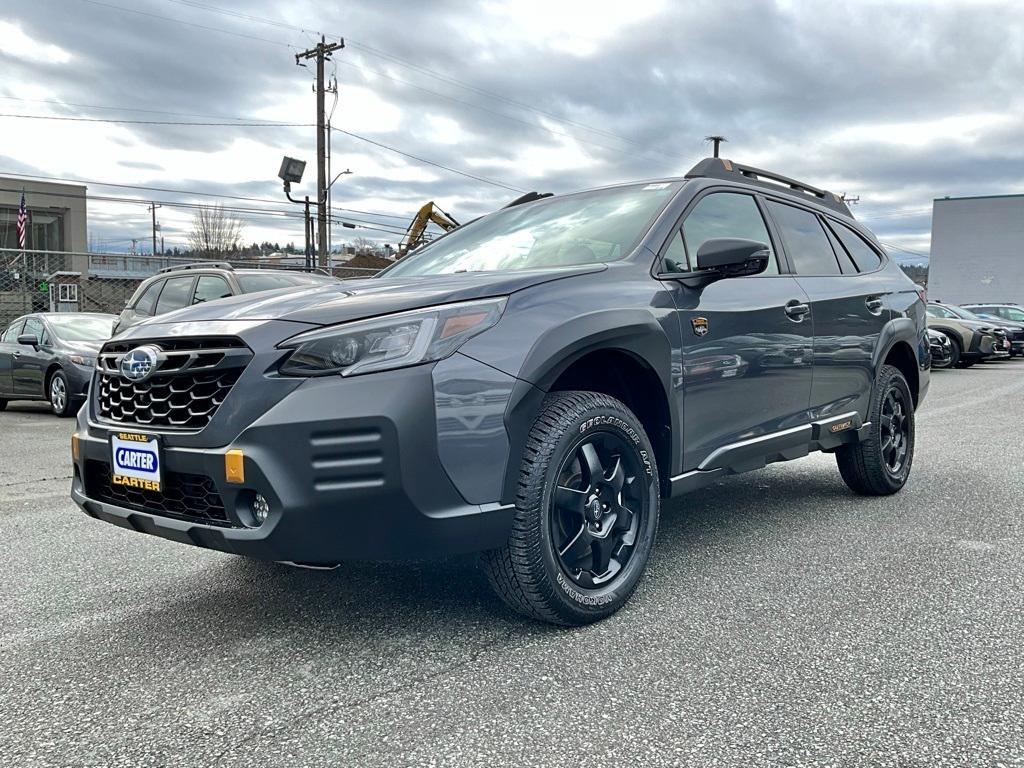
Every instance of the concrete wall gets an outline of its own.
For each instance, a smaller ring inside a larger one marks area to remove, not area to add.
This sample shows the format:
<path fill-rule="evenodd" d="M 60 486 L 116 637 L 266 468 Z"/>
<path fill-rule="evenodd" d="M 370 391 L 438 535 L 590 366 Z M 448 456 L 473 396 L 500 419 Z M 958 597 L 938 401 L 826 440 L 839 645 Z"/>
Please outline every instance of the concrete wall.
<path fill-rule="evenodd" d="M 17 210 L 20 203 L 21 191 L 25 190 L 26 206 L 30 212 L 35 211 L 61 214 L 63 218 L 63 250 L 84 253 L 88 251 L 87 211 L 86 187 L 81 185 L 59 184 L 0 176 L 0 207 Z M 83 257 L 82 263 L 68 266 L 75 271 L 86 272 L 88 262 Z"/>
<path fill-rule="evenodd" d="M 928 297 L 950 303 L 991 302 L 1016 302 L 1024 304 L 1024 194 L 990 197 L 936 199 L 933 208 L 931 252 L 928 281 Z"/>

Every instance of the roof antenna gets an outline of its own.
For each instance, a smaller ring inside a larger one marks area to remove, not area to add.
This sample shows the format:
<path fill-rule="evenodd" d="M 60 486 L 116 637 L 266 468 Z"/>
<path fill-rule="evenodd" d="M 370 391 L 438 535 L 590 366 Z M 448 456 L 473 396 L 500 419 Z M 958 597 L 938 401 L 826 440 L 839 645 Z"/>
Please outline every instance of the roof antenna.
<path fill-rule="evenodd" d="M 711 135 L 705 137 L 704 141 L 713 143 L 713 158 L 719 158 L 719 148 L 721 143 L 729 141 L 726 137 L 719 135 Z"/>

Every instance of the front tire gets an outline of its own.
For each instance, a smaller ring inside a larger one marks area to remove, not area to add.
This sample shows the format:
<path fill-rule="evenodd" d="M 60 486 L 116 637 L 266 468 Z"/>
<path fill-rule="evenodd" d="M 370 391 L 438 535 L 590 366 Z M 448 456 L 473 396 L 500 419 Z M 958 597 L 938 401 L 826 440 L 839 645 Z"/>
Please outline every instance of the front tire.
<path fill-rule="evenodd" d="M 61 370 L 56 370 L 51 377 L 48 388 L 49 400 L 53 413 L 60 417 L 67 417 L 73 414 L 74 410 L 67 377 L 65 373 Z"/>
<path fill-rule="evenodd" d="M 950 343 L 950 356 L 948 360 L 938 362 L 938 364 L 933 362 L 933 368 L 946 369 L 957 367 L 961 356 L 961 347 L 959 341 L 951 335 L 945 334 Z"/>
<path fill-rule="evenodd" d="M 836 451 L 837 464 L 843 479 L 849 488 L 858 494 L 872 496 L 890 495 L 902 489 L 908 479 L 913 460 L 915 441 L 914 406 L 910 389 L 902 373 L 896 367 L 884 365 L 881 369 L 873 392 L 867 420 L 871 423 L 869 436 L 855 444 L 845 444 Z"/>
<path fill-rule="evenodd" d="M 604 394 L 580 391 L 549 394 L 528 436 L 519 476 L 515 518 L 507 545 L 483 554 L 483 564 L 492 587 L 505 602 L 520 613 L 539 620 L 559 625 L 585 625 L 613 614 L 628 600 L 642 575 L 653 548 L 660 506 L 658 472 L 652 447 L 639 419 L 622 403 Z"/>

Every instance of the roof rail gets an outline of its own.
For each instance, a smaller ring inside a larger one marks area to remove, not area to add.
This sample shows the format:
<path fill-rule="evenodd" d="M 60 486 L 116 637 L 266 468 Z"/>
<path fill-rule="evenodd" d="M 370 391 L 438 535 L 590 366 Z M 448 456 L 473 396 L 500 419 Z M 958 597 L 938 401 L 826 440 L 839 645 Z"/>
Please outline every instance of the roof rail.
<path fill-rule="evenodd" d="M 228 262 L 197 262 L 180 265 L 170 266 L 158 270 L 159 273 L 165 273 L 177 271 L 181 271 L 194 269 L 213 268 L 232 270 L 234 269 L 233 265 Z"/>
<path fill-rule="evenodd" d="M 820 189 L 779 174 L 750 166 L 738 164 L 723 158 L 705 158 L 699 162 L 686 174 L 685 178 L 713 178 L 755 184 L 765 189 L 783 193 L 806 201 L 808 198 L 841 214 L 852 218 L 852 213 L 846 203 L 835 193 Z"/>

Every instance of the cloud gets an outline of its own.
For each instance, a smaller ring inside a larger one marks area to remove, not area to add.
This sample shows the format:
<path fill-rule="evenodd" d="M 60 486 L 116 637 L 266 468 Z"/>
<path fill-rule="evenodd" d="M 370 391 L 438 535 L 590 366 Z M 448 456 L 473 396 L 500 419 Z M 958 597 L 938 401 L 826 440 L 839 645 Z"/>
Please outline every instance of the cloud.
<path fill-rule="evenodd" d="M 600 2 L 522 0 L 418 3 L 402 0 L 340 5 L 262 0 L 246 3 L 244 15 L 274 20 L 273 25 L 162 0 L 109 0 L 127 11 L 90 3 L 41 1 L 0 19 L 4 67 L 0 85 L 0 111 L 161 121 L 233 122 L 232 117 L 309 124 L 315 119 L 310 70 L 295 66 L 294 55 L 324 34 L 345 36 L 347 46 L 327 69 L 340 83 L 333 125 L 410 153 L 523 189 L 559 192 L 631 179 L 683 174 L 708 150 L 702 138 L 713 132 L 727 135 L 726 155 L 862 198 L 855 211 L 887 241 L 927 251 L 933 197 L 1014 192 L 1024 187 L 1024 95 L 1024 19 L 1014 2 L 774 2 L 727 0 Z M 309 128 L 52 123 L 0 118 L 4 150 L 0 171 L 34 167 L 38 173 L 249 195 L 285 203 L 275 174 L 282 154 L 314 160 L 314 131 Z M 420 164 L 350 136 L 333 135 L 333 168 L 354 170 L 335 187 L 334 205 L 406 216 L 431 198 L 462 221 L 502 205 L 516 193 Z M 101 237 L 123 236 L 137 225 L 120 221 L 112 203 L 92 223 Z M 252 216 L 245 235 L 256 240 L 302 229 Z M 163 208 L 167 241 L 183 240 L 190 216 Z M 65 55 L 62 65 L 13 52 L 11 40 Z M 308 194 L 316 171 L 311 161 L 300 194 Z"/>

